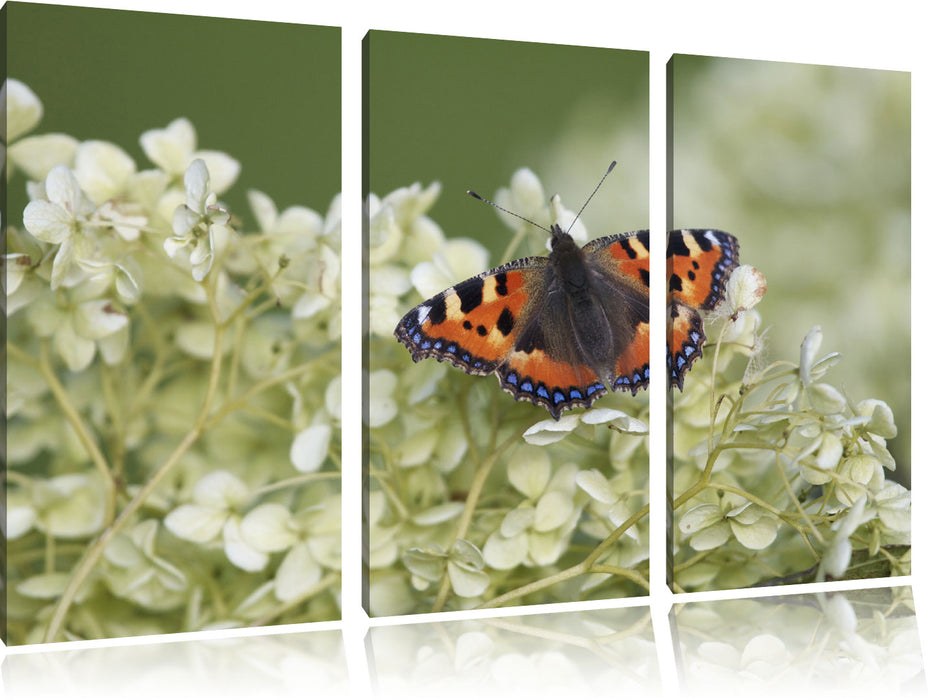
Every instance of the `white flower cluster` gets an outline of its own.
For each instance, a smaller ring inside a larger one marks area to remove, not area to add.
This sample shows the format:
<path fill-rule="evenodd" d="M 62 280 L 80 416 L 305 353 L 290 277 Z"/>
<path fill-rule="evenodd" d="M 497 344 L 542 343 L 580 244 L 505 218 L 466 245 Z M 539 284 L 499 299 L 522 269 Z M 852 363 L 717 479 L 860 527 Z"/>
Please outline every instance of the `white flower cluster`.
<path fill-rule="evenodd" d="M 685 589 L 739 587 L 770 581 L 810 580 L 845 577 L 856 553 L 860 564 L 868 567 L 868 559 L 880 561 L 876 575 L 900 574 L 909 570 L 910 493 L 904 486 L 886 478 L 885 471 L 897 467 L 885 441 L 897 435 L 892 411 L 883 401 L 868 399 L 854 403 L 837 388 L 821 380 L 842 357 L 836 352 L 819 357 L 822 330 L 815 326 L 803 340 L 799 364 L 778 362 L 758 370 L 764 344 L 758 312 L 751 310 L 766 290 L 762 275 L 751 267 L 742 265 L 731 276 L 726 303 L 715 312 L 723 324 L 716 354 L 710 350 L 693 371 L 693 384 L 673 402 L 677 535 L 674 555 L 677 585 Z M 734 380 L 733 359 L 740 357 L 747 361 L 743 381 Z"/>
<path fill-rule="evenodd" d="M 104 141 L 80 141 L 64 134 L 31 134 L 42 117 L 42 103 L 28 87 L 12 78 L 2 85 L 8 127 L 7 178 L 25 177 L 28 196 L 21 227 L 10 225 L 4 259 L 8 317 L 9 565 L 11 638 L 21 642 L 159 632 L 247 624 L 269 619 L 305 621 L 337 617 L 340 556 L 340 198 L 335 196 L 325 216 L 299 205 L 280 212 L 267 194 L 248 192 L 258 230 L 244 230 L 220 198 L 240 175 L 240 164 L 226 153 L 197 149 L 195 127 L 184 117 L 140 135 L 140 145 L 153 166 L 142 170 L 120 146 Z"/>

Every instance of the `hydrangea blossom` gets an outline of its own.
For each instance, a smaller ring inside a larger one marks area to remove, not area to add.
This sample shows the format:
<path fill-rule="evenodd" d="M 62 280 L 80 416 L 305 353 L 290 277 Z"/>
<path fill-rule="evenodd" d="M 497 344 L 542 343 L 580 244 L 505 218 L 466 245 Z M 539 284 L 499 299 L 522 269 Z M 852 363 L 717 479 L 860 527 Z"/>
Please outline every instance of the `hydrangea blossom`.
<path fill-rule="evenodd" d="M 674 402 L 676 510 L 678 533 L 675 546 L 676 581 L 680 588 L 742 586 L 765 582 L 845 577 L 856 549 L 881 560 L 883 572 L 900 573 L 905 570 L 904 547 L 909 544 L 909 491 L 886 476 L 896 465 L 885 444 L 896 435 L 891 409 L 881 400 L 868 399 L 855 403 L 830 381 L 835 365 L 845 358 L 840 353 L 821 354 L 822 330 L 817 325 L 803 338 L 798 364 L 778 363 L 762 368 L 763 343 L 756 332 L 758 314 L 752 307 L 764 295 L 764 277 L 742 265 L 729 279 L 726 303 L 715 315 L 722 328 L 707 334 L 718 339 L 718 364 L 713 372 L 714 353 L 709 352 L 693 371 L 696 390 L 689 390 Z M 743 381 L 730 379 L 741 358 Z M 890 518 L 890 495 L 896 496 L 896 518 Z M 740 325 L 749 329 L 740 334 L 732 328 Z"/>
<path fill-rule="evenodd" d="M 198 282 L 202 281 L 208 273 L 214 259 L 216 246 L 223 246 L 232 231 L 227 225 L 230 218 L 228 212 L 215 204 L 217 196 L 208 189 L 208 170 L 203 160 L 197 159 L 186 170 L 184 179 L 186 195 L 186 202 L 177 207 L 173 216 L 172 226 L 174 235 L 165 240 L 164 245 L 167 254 L 173 258 L 187 258 L 191 266 L 193 278 Z"/>

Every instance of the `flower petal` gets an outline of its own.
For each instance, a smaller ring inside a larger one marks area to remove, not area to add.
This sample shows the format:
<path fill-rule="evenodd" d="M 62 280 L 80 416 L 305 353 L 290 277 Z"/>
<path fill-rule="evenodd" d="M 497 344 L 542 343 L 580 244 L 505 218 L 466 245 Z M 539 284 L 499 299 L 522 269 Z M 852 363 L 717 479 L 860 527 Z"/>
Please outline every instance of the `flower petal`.
<path fill-rule="evenodd" d="M 174 174 L 181 174 L 189 164 L 191 156 L 195 149 L 196 137 L 194 127 L 187 118 L 178 118 L 172 122 L 164 129 L 155 129 L 144 132 L 140 138 L 140 144 L 144 152 L 151 161 L 167 173 Z"/>
<path fill-rule="evenodd" d="M 80 187 L 94 202 L 99 204 L 120 194 L 131 176 L 136 170 L 136 166 L 130 155 L 114 144 L 103 141 L 88 141 L 80 144 L 75 152 L 75 176 Z"/>
<path fill-rule="evenodd" d="M 486 563 L 493 568 L 501 570 L 509 570 L 521 564 L 527 555 L 528 551 L 528 536 L 522 532 L 511 537 L 506 537 L 500 531 L 496 531 L 490 535 L 483 548 L 483 556 Z"/>
<path fill-rule="evenodd" d="M 202 160 L 205 164 L 209 173 L 213 191 L 218 194 L 222 194 L 228 190 L 238 178 L 241 168 L 239 161 L 220 151 L 208 151 L 202 150 L 194 153 L 192 157 Z"/>
<path fill-rule="evenodd" d="M 198 505 L 184 504 L 171 511 L 164 520 L 166 527 L 174 534 L 182 539 L 200 543 L 205 543 L 214 539 L 221 533 L 228 516 L 226 512 L 214 508 Z"/>
<path fill-rule="evenodd" d="M 40 200 L 36 200 L 27 204 L 23 212 L 23 222 L 26 229 L 36 238 L 47 243 L 58 244 L 70 236 L 73 230 L 73 218 L 65 209 L 51 202 Z"/>
<path fill-rule="evenodd" d="M 592 470 L 582 471 L 576 475 L 576 481 L 577 485 L 588 493 L 591 497 L 600 502 L 606 504 L 613 504 L 619 499 L 618 495 L 613 492 L 607 479 L 599 470 L 593 469 Z"/>
<path fill-rule="evenodd" d="M 523 433 L 524 440 L 530 445 L 543 446 L 560 441 L 575 429 L 581 420 L 581 414 L 569 414 L 562 416 L 559 420 L 545 419 L 536 423 Z"/>
<path fill-rule="evenodd" d="M 240 479 L 228 471 L 216 470 L 199 479 L 193 490 L 193 499 L 196 504 L 216 509 L 227 509 L 239 507 L 247 501 L 249 494 L 247 487 Z"/>
<path fill-rule="evenodd" d="M 82 337 L 76 334 L 71 322 L 67 322 L 56 331 L 53 338 L 53 345 L 57 353 L 72 372 L 80 372 L 90 365 L 95 353 L 96 347 L 94 341 Z"/>
<path fill-rule="evenodd" d="M 97 340 L 113 334 L 125 327 L 129 321 L 127 315 L 114 307 L 112 301 L 105 299 L 99 299 L 79 304 L 74 315 L 76 332 L 89 339 Z"/>
<path fill-rule="evenodd" d="M 265 503 L 254 508 L 243 517 L 240 526 L 241 536 L 248 545 L 262 552 L 274 552 L 281 551 L 297 543 L 297 534 L 290 526 L 291 514 L 288 508 L 281 504 L 275 503 Z"/>
<path fill-rule="evenodd" d="M 516 489 L 529 498 L 536 499 L 542 494 L 549 480 L 551 468 L 548 454 L 544 451 L 522 446 L 512 455 L 508 463 L 507 470 L 508 480 Z"/>
<path fill-rule="evenodd" d="M 243 538 L 239 523 L 236 518 L 228 518 L 224 525 L 223 534 L 225 554 L 234 565 L 245 571 L 253 572 L 260 571 L 267 565 L 269 558 L 267 554 L 252 547 Z"/>
<path fill-rule="evenodd" d="M 326 424 L 315 424 L 308 427 L 296 435 L 290 447 L 290 461 L 297 470 L 303 473 L 309 473 L 317 471 L 322 465 L 327 457 L 332 431 L 330 426 Z"/>
<path fill-rule="evenodd" d="M 571 518 L 574 512 L 574 505 L 570 496 L 560 491 L 549 491 L 541 497 L 536 507 L 536 515 L 533 529 L 538 532 L 547 532 L 561 527 Z"/>
<path fill-rule="evenodd" d="M 63 134 L 54 133 L 27 137 L 20 140 L 10 146 L 8 150 L 9 160 L 19 168 L 25 172 L 28 177 L 35 181 L 43 181 L 54 167 L 71 164 L 79 142 L 73 137 Z"/>
<path fill-rule="evenodd" d="M 448 502 L 427 509 L 413 515 L 412 522 L 417 525 L 424 526 L 434 525 L 451 520 L 461 513 L 464 509 L 465 504 L 461 502 Z"/>
<path fill-rule="evenodd" d="M 456 595 L 467 598 L 471 598 L 479 596 L 484 593 L 490 582 L 490 577 L 485 572 L 467 568 L 461 566 L 456 562 L 450 561 L 448 564 L 448 572 L 452 584 L 452 588 Z"/>
<path fill-rule="evenodd" d="M 314 559 L 308 545 L 304 542 L 300 542 L 290 549 L 276 573 L 274 590 L 277 599 L 284 602 L 293 600 L 301 596 L 315 586 L 322 577 L 322 568 Z"/>
<path fill-rule="evenodd" d="M 24 83 L 15 79 L 7 78 L 0 89 L 0 108 L 6 128 L 5 143 L 11 143 L 35 127 L 39 122 L 43 114 L 43 105 L 34 92 Z"/>

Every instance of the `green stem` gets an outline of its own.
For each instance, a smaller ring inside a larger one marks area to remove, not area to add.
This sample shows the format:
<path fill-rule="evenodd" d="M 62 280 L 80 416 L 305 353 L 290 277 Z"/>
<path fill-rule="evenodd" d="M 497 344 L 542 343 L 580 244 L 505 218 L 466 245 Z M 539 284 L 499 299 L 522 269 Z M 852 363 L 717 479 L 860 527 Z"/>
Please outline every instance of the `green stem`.
<path fill-rule="evenodd" d="M 95 467 L 101 476 L 105 490 L 105 500 L 104 523 L 112 522 L 116 508 L 116 486 L 108 463 L 96 442 L 90 430 L 76 409 L 50 362 L 48 344 L 44 340 L 40 345 L 39 360 L 36 366 L 41 373 L 67 421 L 74 431 Z M 22 351 L 11 347 L 16 355 Z"/>
<path fill-rule="evenodd" d="M 229 324 L 235 319 L 241 317 L 241 314 L 245 312 L 251 304 L 269 289 L 271 289 L 273 283 L 282 271 L 282 268 L 278 268 L 272 276 L 268 276 L 262 284 L 247 294 L 239 305 L 230 313 L 225 321 L 221 322 L 221 330 L 226 329 Z M 269 300 L 270 305 L 275 305 L 276 299 Z"/>
<path fill-rule="evenodd" d="M 268 377 L 246 390 L 237 398 L 227 402 L 216 410 L 206 421 L 205 428 L 212 427 L 233 412 L 245 406 L 250 398 L 266 389 L 283 383 L 295 377 L 300 376 L 315 367 L 321 362 L 321 357 L 310 361 L 284 371 L 277 375 Z"/>
<path fill-rule="evenodd" d="M 649 592 L 649 582 L 637 572 L 632 570 L 617 566 L 600 564 L 596 564 L 591 567 L 590 572 L 595 574 L 600 573 L 607 573 L 629 579 Z"/>
<path fill-rule="evenodd" d="M 649 504 L 647 504 L 619 526 L 611 533 L 581 562 L 557 573 L 508 592 L 479 605 L 477 609 L 491 608 L 496 607 L 559 583 L 581 575 L 593 572 L 596 560 L 610 547 L 631 527 L 649 514 Z"/>
<path fill-rule="evenodd" d="M 72 575 L 54 610 L 42 642 L 54 642 L 58 636 L 67 613 L 80 587 L 96 565 L 108 544 L 137 511 L 162 479 L 188 450 L 201 434 L 201 429 L 196 427 L 186 435 L 167 460 L 163 463 L 107 529 L 102 532 L 86 551 L 73 570 Z"/>
<path fill-rule="evenodd" d="M 521 438 L 527 428 L 523 428 L 512 435 L 491 451 L 476 473 L 471 487 L 465 501 L 465 506 L 452 539 L 452 545 L 458 539 L 464 538 L 467 533 L 484 485 L 492 469 L 505 450 Z M 446 570 L 440 583 L 440 588 L 431 611 L 436 612 L 441 611 L 445 603 L 451 584 Z"/>
<path fill-rule="evenodd" d="M 64 623 L 65 617 L 81 586 L 96 566 L 110 541 L 127 524 L 157 486 L 201 435 L 209 422 L 208 416 L 219 381 L 223 352 L 218 311 L 212 290 L 206 286 L 210 308 L 215 321 L 215 338 L 208 385 L 201 409 L 193 427 L 163 464 L 159 467 L 107 529 L 103 531 L 89 547 L 74 568 L 68 583 L 53 611 L 43 641 L 52 643 L 58 636 Z"/>
<path fill-rule="evenodd" d="M 776 454 L 776 466 L 784 486 L 784 488 L 791 502 L 797 510 L 800 516 L 815 537 L 816 537 L 820 544 L 825 544 L 825 541 L 821 534 L 816 527 L 812 520 L 805 511 L 793 491 L 792 486 L 783 467 L 780 457 L 779 450 Z"/>
<path fill-rule="evenodd" d="M 304 474 L 269 484 L 255 491 L 254 496 L 260 496 L 284 488 L 292 488 L 316 481 L 332 479 L 340 479 L 341 473 L 337 472 L 317 472 Z"/>
<path fill-rule="evenodd" d="M 718 359 L 722 341 L 729 323 L 723 323 L 718 338 L 715 345 L 712 363 L 710 394 L 710 418 L 708 440 L 708 445 L 709 451 L 711 454 L 714 444 L 714 433 L 718 408 L 720 405 L 720 400 L 716 403 L 716 386 Z"/>

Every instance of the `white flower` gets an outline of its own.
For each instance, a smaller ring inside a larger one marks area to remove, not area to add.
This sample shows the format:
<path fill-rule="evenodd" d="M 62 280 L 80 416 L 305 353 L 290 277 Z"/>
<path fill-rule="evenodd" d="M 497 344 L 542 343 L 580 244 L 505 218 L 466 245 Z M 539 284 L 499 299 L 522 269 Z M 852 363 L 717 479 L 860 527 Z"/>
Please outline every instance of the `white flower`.
<path fill-rule="evenodd" d="M 111 300 L 94 297 L 95 285 L 90 284 L 76 287 L 72 293 L 58 297 L 41 297 L 27 307 L 27 316 L 37 335 L 41 337 L 52 337 L 54 349 L 72 372 L 82 371 L 90 365 L 97 348 L 107 364 L 113 365 L 122 360 L 129 342 L 129 319 L 126 313 L 117 307 Z"/>
<path fill-rule="evenodd" d="M 850 538 L 860 525 L 872 518 L 874 514 L 866 513 L 866 497 L 862 495 L 846 513 L 832 525 L 835 535 L 829 547 L 824 554 L 817 573 L 817 581 L 823 581 L 827 575 L 833 578 L 841 578 L 844 574 L 851 559 L 852 547 Z"/>
<path fill-rule="evenodd" d="M 241 520 L 240 509 L 247 501 L 250 495 L 245 484 L 230 472 L 217 470 L 201 478 L 195 485 L 192 495 L 192 502 L 180 505 L 167 514 L 164 522 L 167 528 L 178 537 L 194 542 L 204 544 L 221 540 L 229 560 L 241 569 L 248 571 L 259 571 L 266 565 L 268 557 L 265 553 L 245 543 L 240 531 Z"/>
<path fill-rule="evenodd" d="M 170 610 L 184 604 L 188 583 L 185 573 L 157 554 L 156 547 L 159 524 L 157 520 L 149 519 L 139 523 L 125 532 L 118 532 L 105 549 L 104 556 L 109 565 L 104 573 L 104 577 L 110 589 L 116 594 L 152 610 Z"/>
<path fill-rule="evenodd" d="M 544 451 L 526 447 L 517 450 L 508 463 L 508 478 L 511 484 L 526 497 L 519 505 L 506 514 L 499 528 L 490 535 L 484 546 L 484 559 L 491 566 L 498 569 L 510 569 L 521 564 L 544 566 L 554 563 L 563 552 L 579 518 L 581 507 L 574 501 L 577 467 L 573 464 L 567 464 L 550 477 L 551 468 L 548 455 Z"/>
<path fill-rule="evenodd" d="M 319 248 L 319 253 L 309 266 L 306 285 L 306 291 L 300 294 L 296 299 L 292 309 L 292 318 L 297 319 L 305 319 L 312 318 L 321 312 L 328 310 L 333 318 L 340 318 L 340 306 L 341 296 L 340 291 L 341 263 L 339 255 L 327 244 L 322 244 Z"/>
<path fill-rule="evenodd" d="M 291 206 L 281 212 L 278 211 L 274 202 L 269 196 L 259 190 L 249 189 L 247 195 L 249 204 L 262 233 L 282 238 L 286 248 L 284 252 L 295 255 L 310 249 L 315 237 L 321 235 L 324 223 L 322 216 L 310 208 L 302 206 Z M 289 246 L 297 246 L 294 250 Z"/>
<path fill-rule="evenodd" d="M 372 267 L 399 260 L 410 265 L 428 259 L 442 244 L 444 237 L 441 228 L 424 214 L 433 205 L 441 190 L 439 183 L 432 183 L 427 189 L 416 183 L 409 187 L 396 189 L 382 200 L 374 194 L 369 194 L 365 205 L 368 218 L 368 263 Z"/>
<path fill-rule="evenodd" d="M 297 470 L 303 473 L 309 473 L 317 471 L 323 464 L 328 454 L 332 431 L 331 426 L 324 423 L 311 425 L 298 433 L 292 441 L 290 449 L 290 461 Z"/>
<path fill-rule="evenodd" d="M 838 466 L 843 454 L 843 447 L 841 438 L 838 434 L 831 432 L 821 432 L 801 453 L 799 460 L 799 470 L 802 477 L 810 484 L 819 485 L 827 483 L 833 479 L 832 473 Z"/>
<path fill-rule="evenodd" d="M 287 554 L 279 566 L 274 578 L 274 591 L 278 600 L 287 601 L 295 599 L 314 587 L 322 577 L 323 568 L 339 569 L 341 564 L 340 547 L 340 495 L 330 497 L 324 502 L 294 515 L 282 504 L 268 503 L 258 506 L 246 514 L 241 524 L 241 532 L 247 545 L 261 552 L 271 553 L 287 550 Z"/>
<path fill-rule="evenodd" d="M 3 256 L 4 275 L 0 275 L 0 282 L 3 286 L 2 292 L 6 295 L 6 310 L 9 317 L 38 297 L 48 287 L 48 283 L 38 273 L 43 262 L 45 246 L 27 232 L 12 228 L 6 230 L 7 238 L 7 253 Z"/>
<path fill-rule="evenodd" d="M 127 153 L 114 144 L 103 141 L 88 141 L 80 144 L 75 152 L 74 173 L 79 185 L 95 204 L 100 204 L 123 193 L 130 179 L 136 173 L 136 165 Z"/>
<path fill-rule="evenodd" d="M 7 79 L 0 88 L 0 121 L 6 125 L 5 141 L 8 148 L 7 178 L 12 177 L 14 165 L 24 171 L 29 178 L 36 181 L 45 179 L 52 168 L 58 165 L 67 165 L 72 163 L 78 143 L 73 137 L 62 134 L 48 134 L 21 138 L 38 124 L 43 114 L 43 106 L 37 96 L 23 83 L 14 79 Z"/>
<path fill-rule="evenodd" d="M 850 505 L 856 502 L 862 495 L 866 495 L 870 491 L 876 491 L 882 488 L 885 482 L 882 462 L 872 455 L 864 454 L 857 454 L 845 458 L 842 462 L 840 473 L 835 485 L 835 494 L 838 501 L 844 505 Z"/>
<path fill-rule="evenodd" d="M 513 173 L 509 188 L 501 188 L 495 194 L 494 203 L 500 207 L 498 214 L 511 230 L 520 230 L 528 225 L 521 219 L 527 219 L 548 230 L 553 223 L 557 224 L 580 244 L 587 240 L 587 232 L 584 225 L 580 220 L 576 221 L 576 213 L 563 207 L 558 195 L 554 195 L 547 203 L 542 185 L 536 175 L 528 168 L 521 168 Z M 512 212 L 518 216 L 512 216 L 506 212 Z M 576 224 L 570 229 L 574 220 Z"/>
<path fill-rule="evenodd" d="M 390 422 L 397 415 L 398 407 L 393 395 L 398 381 L 396 376 L 391 370 L 383 369 L 372 372 L 369 377 L 369 395 L 368 399 L 369 411 L 364 420 L 370 428 L 380 427 Z"/>
<path fill-rule="evenodd" d="M 881 489 L 872 495 L 872 505 L 877 517 L 888 531 L 900 533 L 906 533 L 910 532 L 911 516 L 911 494 L 909 490 L 895 482 L 887 481 Z"/>
<path fill-rule="evenodd" d="M 214 260 L 216 246 L 222 247 L 233 231 L 227 226 L 230 216 L 227 211 L 216 204 L 216 195 L 208 188 L 209 176 L 206 164 L 201 159 L 193 161 L 185 173 L 186 202 L 176 208 L 173 218 L 173 236 L 164 240 L 164 249 L 171 258 L 183 259 L 187 256 L 194 280 L 201 282 L 208 273 Z"/>
<path fill-rule="evenodd" d="M 411 283 L 422 296 L 427 298 L 489 268 L 489 254 L 486 248 L 472 239 L 460 238 L 445 241 L 440 249 L 433 254 L 431 261 L 419 263 L 413 269 L 410 275 Z"/>
<path fill-rule="evenodd" d="M 822 341 L 823 334 L 820 326 L 815 326 L 808 332 L 801 345 L 800 362 L 800 379 L 803 386 L 809 387 L 814 381 L 820 378 L 840 360 L 840 353 L 830 353 L 817 360 L 818 351 Z"/>
<path fill-rule="evenodd" d="M 39 122 L 43 114 L 43 107 L 41 102 L 32 90 L 19 80 L 10 78 L 5 80 L 0 91 L 0 112 L 6 127 L 5 142 L 10 143 L 16 141 L 19 137 L 32 130 Z"/>
<path fill-rule="evenodd" d="M 97 473 L 91 471 L 61 475 L 46 479 L 31 479 L 27 490 L 15 490 L 10 493 L 8 523 L 10 539 L 21 536 L 34 527 L 52 537 L 59 538 L 79 538 L 94 535 L 104 527 L 105 493 L 103 484 Z"/>
<path fill-rule="evenodd" d="M 536 423 L 524 432 L 523 437 L 528 444 L 540 446 L 547 445 L 560 440 L 570 434 L 581 424 L 597 426 L 603 424 L 620 433 L 639 435 L 645 435 L 648 431 L 646 424 L 616 409 L 593 408 L 580 413 L 563 415 L 559 420 L 545 419 Z"/>
<path fill-rule="evenodd" d="M 400 298 L 412 287 L 410 277 L 402 267 L 390 264 L 371 268 L 369 272 L 369 330 L 378 336 L 391 337 L 404 311 L 400 306 Z"/>
<path fill-rule="evenodd" d="M 476 597 L 482 594 L 490 582 L 490 578 L 484 571 L 484 559 L 476 546 L 464 539 L 457 539 L 450 552 L 444 551 L 440 546 L 434 543 L 424 547 L 410 549 L 403 557 L 404 565 L 412 572 L 413 586 L 422 591 L 431 582 L 440 580 L 444 572 L 448 573 L 454 592 L 461 597 Z"/>
<path fill-rule="evenodd" d="M 397 559 L 399 554 L 399 543 L 396 537 L 399 528 L 396 524 L 386 525 L 381 524 L 385 514 L 389 512 L 386 501 L 386 494 L 371 489 L 369 493 L 368 532 L 369 553 L 368 564 L 369 568 L 373 569 L 390 567 Z"/>
<path fill-rule="evenodd" d="M 704 503 L 689 509 L 680 519 L 679 528 L 683 535 L 688 536 L 690 546 L 698 552 L 713 549 L 722 545 L 733 535 L 745 548 L 757 550 L 764 549 L 774 541 L 780 525 L 773 515 L 759 506 L 739 497 L 726 494 L 719 504 Z"/>
<path fill-rule="evenodd" d="M 72 163 L 79 143 L 77 139 L 68 135 L 55 133 L 24 137 L 10 146 L 8 152 L 10 166 L 14 165 L 25 172 L 30 179 L 40 181 L 47 177 L 51 170 L 58 166 L 67 166 Z"/>
<path fill-rule="evenodd" d="M 432 206 L 440 191 L 439 183 L 434 183 L 425 189 L 419 183 L 393 191 L 382 200 L 373 194 L 369 195 L 365 206 L 368 217 L 368 238 L 369 246 L 367 251 L 369 300 L 369 332 L 390 338 L 404 310 L 400 306 L 401 297 L 411 288 L 409 269 L 427 260 L 443 246 L 445 239 L 440 228 L 424 214 Z"/>
<path fill-rule="evenodd" d="M 59 246 L 53 264 L 51 280 L 52 290 L 63 284 L 69 286 L 80 279 L 81 271 L 74 269 L 74 265 L 93 257 L 93 244 L 84 233 L 83 227 L 94 210 L 94 205 L 81 189 L 72 171 L 64 165 L 58 165 L 50 171 L 44 183 L 45 199 L 35 199 L 26 206 L 23 215 L 24 225 L 31 234 L 41 241 Z"/>
<path fill-rule="evenodd" d="M 177 118 L 164 129 L 147 130 L 140 138 L 140 145 L 150 160 L 171 176 L 180 177 L 196 159 L 203 160 L 214 184 L 215 192 L 220 194 L 228 190 L 240 173 L 240 163 L 223 152 L 203 150 L 196 150 L 196 134 L 193 126 L 187 118 Z"/>
<path fill-rule="evenodd" d="M 885 402 L 875 399 L 867 399 L 859 402 L 856 408 L 856 414 L 869 419 L 865 426 L 866 430 L 885 439 L 895 438 L 897 434 L 897 430 L 892 409 Z"/>
<path fill-rule="evenodd" d="M 619 491 L 616 487 L 626 483 L 626 475 L 618 475 L 612 484 L 598 469 L 592 469 L 579 472 L 576 476 L 576 484 L 585 491 L 596 501 L 604 506 L 608 518 L 616 528 L 626 521 L 628 513 L 625 507 L 628 499 L 625 491 Z"/>
<path fill-rule="evenodd" d="M 240 274 L 253 274 L 258 264 L 271 276 L 276 275 L 273 285 L 274 293 L 282 306 L 291 307 L 302 292 L 301 282 L 308 276 L 315 261 L 315 253 L 324 225 L 322 216 L 308 207 L 292 206 L 279 213 L 273 200 L 263 192 L 251 189 L 247 194 L 249 204 L 261 234 L 244 236 L 239 241 L 243 244 L 230 252 L 225 262 L 227 268 Z"/>
<path fill-rule="evenodd" d="M 752 309 L 763 297 L 766 292 L 766 282 L 763 274 L 751 265 L 739 265 L 730 276 L 726 288 L 725 301 L 732 314 Z"/>

